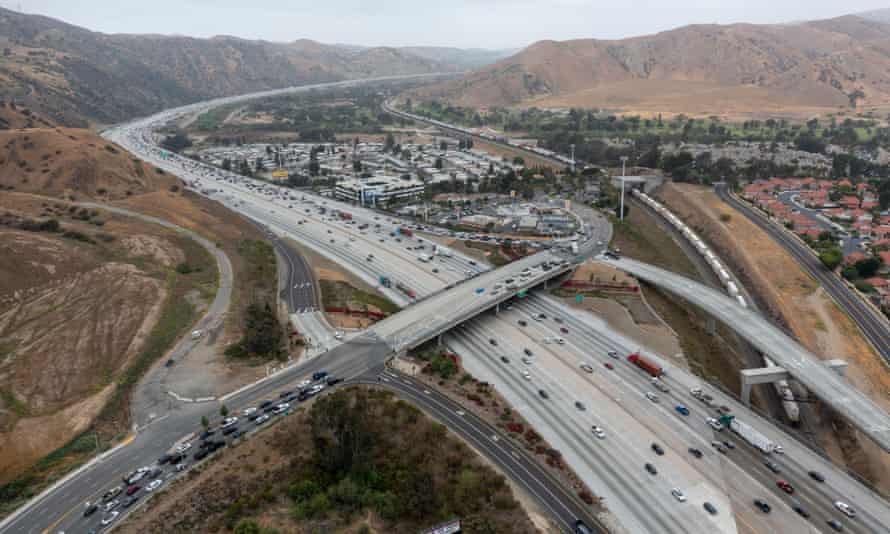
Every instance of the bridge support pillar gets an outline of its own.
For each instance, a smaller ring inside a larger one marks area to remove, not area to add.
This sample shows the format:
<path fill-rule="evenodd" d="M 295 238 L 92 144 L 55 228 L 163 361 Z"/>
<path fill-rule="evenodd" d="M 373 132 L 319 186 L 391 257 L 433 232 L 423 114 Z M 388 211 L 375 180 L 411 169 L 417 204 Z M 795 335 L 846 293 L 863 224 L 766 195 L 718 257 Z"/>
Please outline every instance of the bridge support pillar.
<path fill-rule="evenodd" d="M 706 331 L 710 336 L 714 336 L 716 333 L 716 321 L 713 317 L 709 317 L 707 320 L 706 327 Z"/>
<path fill-rule="evenodd" d="M 497 303 L 495 307 L 495 314 L 498 314 L 500 311 L 500 303 Z"/>
<path fill-rule="evenodd" d="M 441 348 L 443 344 L 442 341 L 442 336 L 441 334 L 436 337 L 437 347 Z"/>
<path fill-rule="evenodd" d="M 749 369 L 745 369 L 741 371 L 741 400 L 746 406 L 750 406 L 750 400 L 751 386 L 758 384 L 773 383 L 782 380 L 786 380 L 792 378 L 789 372 L 782 367 L 777 366 L 772 367 Z M 833 370 L 843 376 L 848 365 L 846 361 L 838 359 L 833 359 L 821 362 L 827 367 Z"/>

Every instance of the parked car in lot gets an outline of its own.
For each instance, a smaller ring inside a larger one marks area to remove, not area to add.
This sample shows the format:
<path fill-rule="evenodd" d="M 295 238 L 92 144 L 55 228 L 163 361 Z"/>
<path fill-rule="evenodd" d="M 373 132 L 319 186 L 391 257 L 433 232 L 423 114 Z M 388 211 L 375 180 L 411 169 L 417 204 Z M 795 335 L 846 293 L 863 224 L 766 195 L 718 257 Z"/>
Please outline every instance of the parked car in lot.
<path fill-rule="evenodd" d="M 319 371 L 314 373 L 313 372 L 312 379 L 314 381 L 318 381 L 324 379 L 330 374 L 326 371 Z"/>
<path fill-rule="evenodd" d="M 284 403 L 277 405 L 274 411 L 274 414 L 279 415 L 285 413 L 288 409 L 289 411 L 290 405 L 287 403 Z"/>
<path fill-rule="evenodd" d="M 612 370 L 614 370 L 614 366 L 609 362 L 605 362 L 604 365 L 607 369 Z"/>
<path fill-rule="evenodd" d="M 501 355 L 500 359 L 503 363 L 508 364 L 510 363 L 509 357 Z"/>
<path fill-rule="evenodd" d="M 707 424 L 717 431 L 722 431 L 724 427 L 723 426 L 718 420 L 714 418 L 708 417 L 706 420 Z"/>
<path fill-rule="evenodd" d="M 519 320 L 518 322 L 519 326 L 525 327 L 526 325 L 527 327 L 527 322 L 523 320 Z"/>
<path fill-rule="evenodd" d="M 617 352 L 613 350 L 611 350 L 607 353 L 609 357 L 615 359 L 619 359 L 619 356 Z"/>
<path fill-rule="evenodd" d="M 114 500 L 107 502 L 104 506 L 104 510 L 107 512 L 112 510 L 117 507 L 120 503 L 119 499 L 114 499 Z"/>
<path fill-rule="evenodd" d="M 139 498 L 139 497 L 138 493 L 137 495 L 130 496 L 125 499 L 122 503 L 122 507 L 124 508 L 128 508 L 134 504 Z"/>
<path fill-rule="evenodd" d="M 236 432 L 237 432 L 238 428 L 237 426 L 231 426 L 223 430 L 222 434 L 225 436 L 230 435 Z"/>
<path fill-rule="evenodd" d="M 497 340 L 493 338 L 491 338 L 490 337 L 489 342 L 492 346 L 497 346 L 498 344 Z"/>
<path fill-rule="evenodd" d="M 521 370 L 521 374 L 525 380 L 531 380 L 531 376 L 529 371 L 525 370 L 523 370 L 522 372 Z"/>
<path fill-rule="evenodd" d="M 585 411 L 586 409 L 585 405 L 581 402 L 580 401 L 576 401 L 575 403 L 575 407 L 579 410 L 581 411 Z"/>

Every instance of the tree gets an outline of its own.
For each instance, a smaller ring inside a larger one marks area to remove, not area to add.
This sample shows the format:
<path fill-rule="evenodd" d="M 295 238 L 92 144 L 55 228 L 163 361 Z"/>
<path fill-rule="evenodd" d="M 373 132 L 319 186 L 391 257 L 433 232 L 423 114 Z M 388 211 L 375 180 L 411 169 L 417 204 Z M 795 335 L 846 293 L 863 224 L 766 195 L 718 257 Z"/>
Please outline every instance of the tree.
<path fill-rule="evenodd" d="M 866 258 L 858 261 L 854 265 L 861 278 L 869 278 L 875 276 L 882 265 L 882 260 L 879 256 Z"/>
<path fill-rule="evenodd" d="M 229 410 L 225 404 L 222 404 L 219 411 L 220 415 L 220 416 L 224 418 L 228 416 L 229 412 Z"/>
<path fill-rule="evenodd" d="M 843 260 L 843 253 L 839 247 L 833 247 L 823 251 L 819 254 L 819 258 L 828 269 L 833 271 L 835 269 L 840 265 Z"/>
<path fill-rule="evenodd" d="M 208 419 L 206 416 L 202 416 L 201 420 L 201 424 L 202 426 L 205 430 L 208 429 L 210 424 Z"/>
<path fill-rule="evenodd" d="M 802 151 L 820 154 L 824 153 L 826 147 L 825 143 L 814 135 L 808 133 L 799 135 L 795 143 L 797 148 Z"/>

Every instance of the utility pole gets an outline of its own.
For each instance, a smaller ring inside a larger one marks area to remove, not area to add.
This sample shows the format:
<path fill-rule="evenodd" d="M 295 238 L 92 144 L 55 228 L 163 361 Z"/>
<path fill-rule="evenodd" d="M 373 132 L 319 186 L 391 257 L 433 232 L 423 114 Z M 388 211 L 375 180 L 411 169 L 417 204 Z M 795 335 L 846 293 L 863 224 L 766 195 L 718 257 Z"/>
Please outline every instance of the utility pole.
<path fill-rule="evenodd" d="M 575 172 L 575 154 L 574 156 L 575 150 L 575 144 L 571 144 L 570 146 L 571 152 L 571 173 L 574 174 Z"/>
<path fill-rule="evenodd" d="M 624 219 L 624 205 L 625 187 L 625 183 L 626 163 L 629 157 L 625 156 L 621 156 L 620 158 L 622 165 L 621 188 L 620 211 L 620 220 L 623 221 Z"/>

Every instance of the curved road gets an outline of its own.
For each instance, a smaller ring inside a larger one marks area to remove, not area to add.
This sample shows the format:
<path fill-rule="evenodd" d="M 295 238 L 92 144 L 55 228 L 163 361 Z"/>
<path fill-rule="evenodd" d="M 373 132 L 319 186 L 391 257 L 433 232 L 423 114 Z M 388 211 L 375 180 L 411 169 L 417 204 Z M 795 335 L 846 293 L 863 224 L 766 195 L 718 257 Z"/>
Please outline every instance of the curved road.
<path fill-rule="evenodd" d="M 601 260 L 683 298 L 702 309 L 734 330 L 777 364 L 785 369 L 797 380 L 871 438 L 885 451 L 890 452 L 890 416 L 878 406 L 823 363 L 806 349 L 756 312 L 743 308 L 735 301 L 721 292 L 669 271 L 627 258 Z"/>
<path fill-rule="evenodd" d="M 716 186 L 717 193 L 723 201 L 730 205 L 763 230 L 792 255 L 825 289 L 837 303 L 857 325 L 868 340 L 886 363 L 890 364 L 890 322 L 885 318 L 879 316 L 835 274 L 827 269 L 808 247 L 795 238 L 789 235 L 754 208 L 739 200 L 727 190 L 725 184 Z"/>

